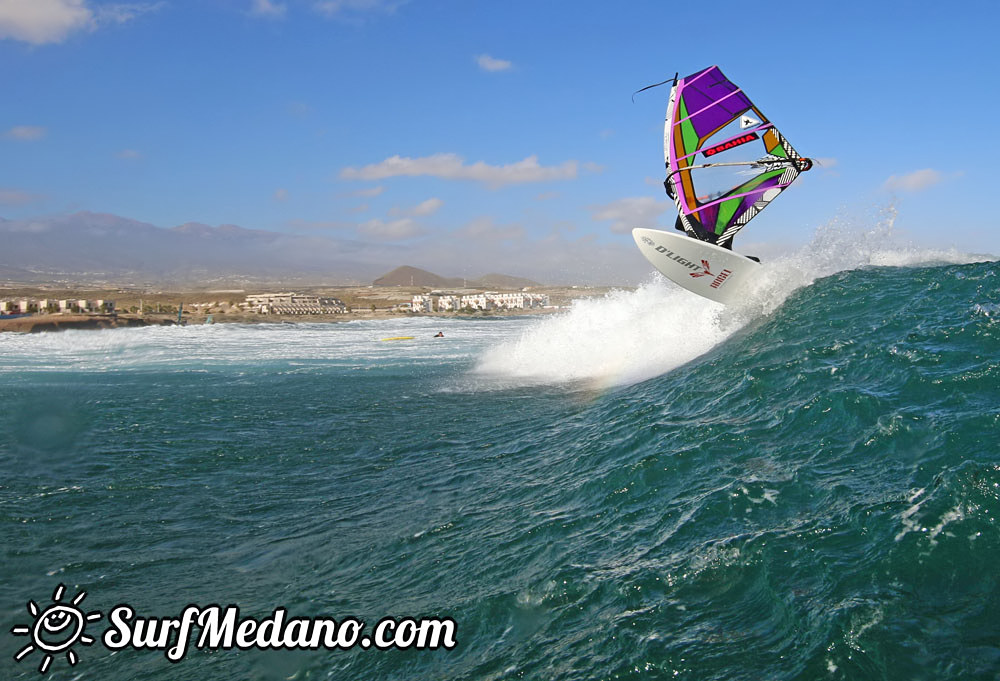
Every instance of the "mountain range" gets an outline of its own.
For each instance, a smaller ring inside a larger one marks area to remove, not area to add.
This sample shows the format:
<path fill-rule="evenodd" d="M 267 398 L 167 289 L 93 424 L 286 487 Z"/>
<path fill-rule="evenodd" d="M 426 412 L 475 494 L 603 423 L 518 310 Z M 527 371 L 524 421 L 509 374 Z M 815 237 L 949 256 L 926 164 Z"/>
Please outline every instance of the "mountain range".
<path fill-rule="evenodd" d="M 168 228 L 109 214 L 80 212 L 64 216 L 17 220 L 0 218 L 0 280 L 23 283 L 41 283 L 59 280 L 175 284 L 202 284 L 220 282 L 307 284 L 367 284 L 375 280 L 375 285 L 405 285 L 453 287 L 462 285 L 462 278 L 448 279 L 417 268 L 399 268 L 382 276 L 389 262 L 404 260 L 409 250 L 395 244 L 374 244 L 320 235 L 293 234 L 247 229 L 234 225 L 211 226 L 194 222 Z M 538 285 L 533 281 L 500 275 L 487 275 L 468 284 L 508 288 Z"/>

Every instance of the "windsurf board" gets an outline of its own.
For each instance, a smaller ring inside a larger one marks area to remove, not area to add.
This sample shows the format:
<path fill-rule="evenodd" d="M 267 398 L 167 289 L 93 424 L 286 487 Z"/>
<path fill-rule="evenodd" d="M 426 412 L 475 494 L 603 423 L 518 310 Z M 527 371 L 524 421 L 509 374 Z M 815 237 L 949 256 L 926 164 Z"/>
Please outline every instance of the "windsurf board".
<path fill-rule="evenodd" d="M 731 304 L 745 295 L 746 287 L 760 275 L 762 268 L 758 262 L 730 250 L 679 233 L 675 235 L 662 230 L 635 228 L 631 233 L 641 253 L 658 271 L 675 283 L 694 293 L 723 304 Z"/>

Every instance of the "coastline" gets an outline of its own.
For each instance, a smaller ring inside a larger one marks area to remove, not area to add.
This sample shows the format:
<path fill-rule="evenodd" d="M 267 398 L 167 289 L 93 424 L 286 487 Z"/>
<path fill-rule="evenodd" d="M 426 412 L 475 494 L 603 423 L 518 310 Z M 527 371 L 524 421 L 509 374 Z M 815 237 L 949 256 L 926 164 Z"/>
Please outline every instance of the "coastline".
<path fill-rule="evenodd" d="M 168 325 L 175 322 L 159 319 L 144 318 L 137 315 L 90 314 L 35 314 L 11 319 L 0 319 L 0 332 L 35 333 L 73 329 L 99 329 L 125 327 L 136 327 L 156 325 Z"/>
<path fill-rule="evenodd" d="M 269 324 L 336 323 L 362 320 L 420 318 L 460 319 L 502 317 L 551 314 L 561 311 L 557 309 L 528 309 L 524 310 L 505 310 L 479 311 L 471 313 L 453 312 L 406 313 L 386 311 L 368 311 L 333 314 L 295 315 L 241 313 L 213 314 L 211 324 Z M 25 333 L 36 333 L 62 331 L 72 329 L 99 329 L 178 325 L 176 315 L 156 314 L 36 314 L 10 319 L 0 319 L 0 332 Z M 184 313 L 181 325 L 197 326 L 206 324 L 209 315 Z"/>
<path fill-rule="evenodd" d="M 38 313 L 26 316 L 0 320 L 0 332 L 35 333 L 67 330 L 174 325 L 178 323 L 177 311 L 183 304 L 182 325 L 200 325 L 209 322 L 219 324 L 331 323 L 364 320 L 386 320 L 425 317 L 448 319 L 487 318 L 558 313 L 571 305 L 574 300 L 607 294 L 613 287 L 541 287 L 534 289 L 551 296 L 551 307 L 540 308 L 457 311 L 413 312 L 398 309 L 399 304 L 409 301 L 416 294 L 428 294 L 431 289 L 424 287 L 367 286 L 345 287 L 318 287 L 307 290 L 311 293 L 334 296 L 346 303 L 351 311 L 344 313 L 309 314 L 259 314 L 238 309 L 238 302 L 247 295 L 244 289 L 210 290 L 199 289 L 170 291 L 133 288 L 48 286 L 42 287 L 8 285 L 0 287 L 0 297 L 11 299 L 30 298 L 68 299 L 99 298 L 115 301 L 118 312 Z M 216 301 L 207 308 L 191 302 L 206 299 Z"/>

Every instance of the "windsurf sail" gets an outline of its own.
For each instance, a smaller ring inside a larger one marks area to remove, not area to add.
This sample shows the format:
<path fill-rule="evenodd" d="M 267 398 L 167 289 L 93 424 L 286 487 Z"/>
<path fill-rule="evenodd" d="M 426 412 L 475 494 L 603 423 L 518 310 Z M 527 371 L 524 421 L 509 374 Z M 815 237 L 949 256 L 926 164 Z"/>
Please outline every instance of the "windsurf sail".
<path fill-rule="evenodd" d="M 727 79 L 716 65 L 674 81 L 666 114 L 664 143 L 667 177 L 664 184 L 668 194 L 675 202 L 679 215 L 679 224 L 689 235 L 730 249 L 733 237 L 802 173 L 812 167 L 811 160 L 800 156 L 777 129 L 740 88 Z"/>

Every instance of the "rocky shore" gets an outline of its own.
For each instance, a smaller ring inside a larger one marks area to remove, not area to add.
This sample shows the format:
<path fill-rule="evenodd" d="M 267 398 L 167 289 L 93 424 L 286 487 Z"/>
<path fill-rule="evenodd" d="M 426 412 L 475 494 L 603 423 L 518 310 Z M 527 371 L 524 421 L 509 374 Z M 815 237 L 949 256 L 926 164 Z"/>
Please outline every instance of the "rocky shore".
<path fill-rule="evenodd" d="M 176 322 L 167 318 L 163 318 L 117 315 L 89 315 L 79 314 L 75 315 L 49 314 L 47 315 L 33 315 L 9 319 L 0 319 L 0 332 L 36 333 L 72 329 L 96 329 L 126 327 L 134 327 L 156 325 L 169 325 Z"/>

